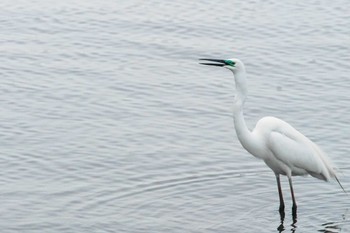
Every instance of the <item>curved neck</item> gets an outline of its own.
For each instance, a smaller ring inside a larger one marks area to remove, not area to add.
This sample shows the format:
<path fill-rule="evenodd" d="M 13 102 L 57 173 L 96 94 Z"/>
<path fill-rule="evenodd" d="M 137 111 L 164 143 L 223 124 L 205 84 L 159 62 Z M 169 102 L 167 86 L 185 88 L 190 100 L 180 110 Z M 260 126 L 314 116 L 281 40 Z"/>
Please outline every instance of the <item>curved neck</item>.
<path fill-rule="evenodd" d="M 236 133 L 239 140 L 244 148 L 250 152 L 251 146 L 252 148 L 251 143 L 254 142 L 252 133 L 248 128 L 245 121 L 242 109 L 243 107 L 243 102 L 239 101 L 237 95 L 235 98 L 233 116 L 234 124 Z"/>
<path fill-rule="evenodd" d="M 243 71 L 234 73 L 235 78 L 236 90 L 236 95 L 234 100 L 233 115 L 235 130 L 238 138 L 244 148 L 249 152 L 255 156 L 261 157 L 261 151 L 259 154 L 261 147 L 258 139 L 256 135 L 249 130 L 246 124 L 243 113 L 243 108 L 247 93 L 247 86 L 245 76 L 245 71 Z"/>
<path fill-rule="evenodd" d="M 246 78 L 246 74 L 244 66 L 240 71 L 234 72 L 232 73 L 234 74 L 236 90 L 237 94 L 235 100 L 240 100 L 244 103 L 245 100 L 248 93 Z"/>

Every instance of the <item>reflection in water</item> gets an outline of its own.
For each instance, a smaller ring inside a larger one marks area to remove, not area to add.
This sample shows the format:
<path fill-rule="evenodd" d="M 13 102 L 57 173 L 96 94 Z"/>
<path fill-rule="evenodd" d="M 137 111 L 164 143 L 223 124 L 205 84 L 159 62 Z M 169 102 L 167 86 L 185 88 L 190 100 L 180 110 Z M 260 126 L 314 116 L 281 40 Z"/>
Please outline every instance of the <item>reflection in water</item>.
<path fill-rule="evenodd" d="M 284 210 L 279 209 L 281 210 L 279 211 L 280 215 L 280 220 L 281 220 L 280 224 L 277 229 L 279 233 L 280 232 L 283 232 L 285 229 L 284 224 L 285 214 Z M 295 231 L 297 227 L 296 225 L 297 221 L 297 213 L 296 208 L 294 205 L 292 211 L 292 215 L 293 223 L 291 225 L 292 227 L 291 232 L 295 232 Z"/>
<path fill-rule="evenodd" d="M 281 223 L 278 227 L 278 229 L 277 227 L 278 232 L 283 232 L 285 229 L 282 221 Z"/>
<path fill-rule="evenodd" d="M 332 233 L 339 232 L 341 231 L 341 227 L 340 227 L 339 223 L 333 222 L 329 222 L 321 225 L 325 228 L 324 229 L 319 230 L 319 232 Z"/>
<path fill-rule="evenodd" d="M 322 229 L 318 230 L 318 232 L 331 233 L 335 233 L 340 232 L 342 231 L 341 224 L 340 222 L 328 222 L 323 224 L 322 225 Z M 279 226 L 277 228 L 278 232 L 282 232 L 286 229 L 284 225 L 284 213 L 280 213 L 281 218 L 281 222 Z M 291 225 L 292 228 L 290 230 L 292 233 L 296 232 L 297 227 L 296 223 L 297 223 L 296 215 L 295 217 L 295 219 L 293 215 L 293 222 Z"/>
<path fill-rule="evenodd" d="M 278 227 L 277 229 L 279 233 L 283 232 L 285 229 L 284 225 L 283 224 L 282 222 Z M 296 229 L 297 227 L 294 223 L 290 225 L 293 227 L 289 230 L 294 233 L 295 231 L 296 233 Z"/>
<path fill-rule="evenodd" d="M 250 100 L 247 104 L 247 127 L 252 128 L 256 119 L 270 114 L 287 120 L 324 146 L 338 165 L 342 166 L 344 186 L 350 187 L 350 161 L 347 157 L 350 127 L 349 96 L 350 82 L 348 76 L 350 68 L 348 36 L 350 32 L 347 0 L 327 2 L 298 1 L 237 1 L 205 2 L 180 0 L 176 1 L 81 1 L 77 5 L 68 0 L 35 2 L 3 0 L 0 4 L 2 10 L 0 27 L 1 31 L 0 81 L 1 107 L 0 141 L 2 153 L 0 157 L 0 196 L 4 200 L 1 205 L 1 232 L 41 232 L 47 228 L 51 232 L 171 232 L 272 232 L 280 225 L 278 232 L 314 232 L 320 229 L 324 232 L 344 231 L 350 224 L 338 214 L 350 204 L 332 185 L 308 179 L 295 179 L 305 212 L 299 212 L 297 226 L 292 225 L 290 208 L 286 209 L 286 218 L 279 219 L 272 201 L 277 199 L 273 173 L 259 161 L 246 154 L 234 134 L 231 111 L 234 80 L 221 71 L 202 72 L 196 63 L 196 57 L 211 55 L 221 57 L 235 56 L 244 58 L 249 70 Z M 322 226 L 326 222 L 339 222 Z M 56 223 L 66 220 L 64 225 Z M 130 60 L 136 61 L 129 67 Z"/>

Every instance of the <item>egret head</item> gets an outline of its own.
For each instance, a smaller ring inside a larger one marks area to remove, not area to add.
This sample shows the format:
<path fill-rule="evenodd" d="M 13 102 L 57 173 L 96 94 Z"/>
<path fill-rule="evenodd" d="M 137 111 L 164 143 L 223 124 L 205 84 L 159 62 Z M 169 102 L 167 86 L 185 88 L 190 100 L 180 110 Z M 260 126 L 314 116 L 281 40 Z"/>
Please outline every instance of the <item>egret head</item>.
<path fill-rule="evenodd" d="M 244 69 L 244 64 L 240 60 L 235 58 L 232 58 L 230 59 L 223 60 L 219 59 L 201 59 L 199 60 L 206 61 L 210 61 L 210 63 L 206 62 L 202 63 L 199 64 L 206 65 L 217 66 L 226 68 L 230 70 L 234 73 L 245 70 Z"/>
<path fill-rule="evenodd" d="M 224 60 L 216 59 L 201 59 L 199 60 L 206 61 L 210 61 L 208 62 L 204 62 L 199 64 L 206 65 L 222 67 L 226 68 L 232 71 L 235 81 L 236 89 L 238 93 L 236 98 L 237 102 L 241 102 L 243 105 L 246 95 L 247 95 L 247 91 L 246 74 L 244 64 L 240 60 L 235 58 L 231 58 L 231 59 Z"/>

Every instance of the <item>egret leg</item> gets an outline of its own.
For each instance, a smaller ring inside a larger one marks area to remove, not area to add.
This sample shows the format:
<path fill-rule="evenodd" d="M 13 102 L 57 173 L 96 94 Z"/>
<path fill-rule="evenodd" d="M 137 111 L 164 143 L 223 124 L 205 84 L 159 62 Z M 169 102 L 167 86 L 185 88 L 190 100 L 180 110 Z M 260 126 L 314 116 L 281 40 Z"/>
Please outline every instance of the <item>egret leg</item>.
<path fill-rule="evenodd" d="M 280 179 L 280 175 L 278 174 L 276 174 L 277 185 L 278 189 L 278 194 L 280 198 L 280 206 L 279 211 L 281 211 L 279 212 L 284 211 L 284 204 L 282 190 Z"/>
<path fill-rule="evenodd" d="M 284 212 L 284 208 L 285 208 L 283 197 L 281 185 L 280 181 L 280 177 L 279 174 L 276 174 L 276 179 L 278 188 L 279 196 L 280 203 L 279 210 L 280 214 L 282 212 Z"/>
<path fill-rule="evenodd" d="M 293 203 L 292 210 L 293 219 L 296 220 L 297 214 L 297 206 L 295 198 L 294 193 L 292 182 L 292 178 L 290 177 L 288 177 L 290 187 L 292 199 Z"/>
<path fill-rule="evenodd" d="M 283 221 L 284 223 L 285 214 L 284 209 L 285 207 L 283 197 L 282 190 L 280 182 L 280 178 L 279 174 L 275 174 L 276 176 L 277 183 L 279 195 L 280 204 L 279 209 L 280 216 L 281 220 L 281 224 L 278 229 L 283 229 L 284 231 Z"/>

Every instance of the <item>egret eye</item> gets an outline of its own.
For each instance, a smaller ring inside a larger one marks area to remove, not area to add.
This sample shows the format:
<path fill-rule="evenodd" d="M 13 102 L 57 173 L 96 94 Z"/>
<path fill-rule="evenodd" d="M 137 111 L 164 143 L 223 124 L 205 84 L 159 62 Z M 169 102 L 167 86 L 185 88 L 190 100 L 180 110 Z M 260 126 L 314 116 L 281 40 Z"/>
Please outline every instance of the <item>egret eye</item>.
<path fill-rule="evenodd" d="M 234 66 L 235 64 L 235 62 L 231 60 L 225 60 L 225 64 L 227 65 Z"/>

